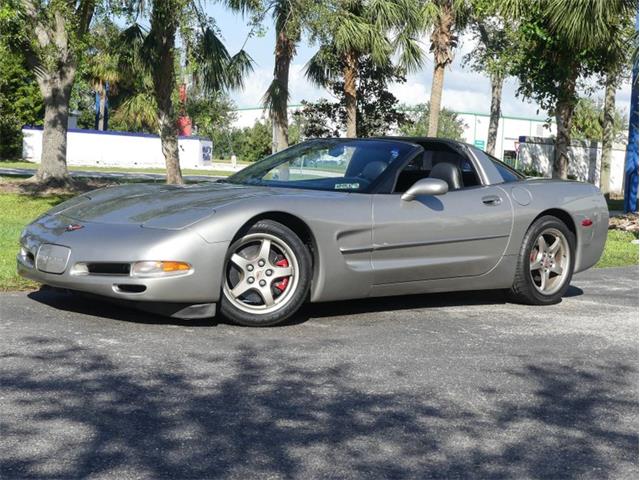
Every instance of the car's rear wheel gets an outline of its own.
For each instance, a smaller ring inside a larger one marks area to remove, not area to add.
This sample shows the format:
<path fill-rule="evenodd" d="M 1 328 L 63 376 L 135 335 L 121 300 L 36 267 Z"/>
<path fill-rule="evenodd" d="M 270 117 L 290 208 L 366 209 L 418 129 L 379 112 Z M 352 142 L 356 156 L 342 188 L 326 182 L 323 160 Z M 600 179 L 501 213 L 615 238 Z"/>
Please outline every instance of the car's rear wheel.
<path fill-rule="evenodd" d="M 519 256 L 515 279 L 510 292 L 514 300 L 523 303 L 537 305 L 547 305 L 559 302 L 569 286 L 573 273 L 575 258 L 575 235 L 567 227 L 564 222 L 553 216 L 543 216 L 534 222 L 526 233 Z"/>
<path fill-rule="evenodd" d="M 269 326 L 283 322 L 291 317 L 305 301 L 310 285 L 312 272 L 310 252 L 298 236 L 286 226 L 272 220 L 262 220 L 254 225 L 230 246 L 225 265 L 220 309 L 224 316 L 236 323 L 247 326 Z"/>

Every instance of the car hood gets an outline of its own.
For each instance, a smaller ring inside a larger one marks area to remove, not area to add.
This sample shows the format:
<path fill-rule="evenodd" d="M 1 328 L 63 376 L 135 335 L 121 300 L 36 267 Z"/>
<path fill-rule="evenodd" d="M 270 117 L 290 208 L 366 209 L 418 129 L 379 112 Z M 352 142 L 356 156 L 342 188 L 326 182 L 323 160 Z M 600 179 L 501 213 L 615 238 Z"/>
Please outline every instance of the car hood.
<path fill-rule="evenodd" d="M 242 186 L 220 183 L 209 183 L 183 186 L 144 184 L 131 185 L 101 189 L 75 198 L 60 205 L 48 213 L 52 215 L 62 214 L 66 217 L 75 221 L 114 224 L 134 224 L 149 228 L 174 229 L 182 229 L 214 214 L 216 209 L 228 203 L 252 197 L 279 194 L 272 189 L 257 187 Z"/>

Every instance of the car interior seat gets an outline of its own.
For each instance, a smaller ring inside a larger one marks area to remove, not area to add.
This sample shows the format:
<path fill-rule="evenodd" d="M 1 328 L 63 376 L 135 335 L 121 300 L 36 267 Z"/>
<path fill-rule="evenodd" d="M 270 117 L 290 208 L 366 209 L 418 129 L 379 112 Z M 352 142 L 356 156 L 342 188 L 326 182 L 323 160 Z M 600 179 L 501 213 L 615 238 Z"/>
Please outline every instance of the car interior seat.
<path fill-rule="evenodd" d="M 442 180 L 448 184 L 449 190 L 456 190 L 462 188 L 463 184 L 462 179 L 462 175 L 459 167 L 449 162 L 441 162 L 434 165 L 430 173 L 428 178 L 434 178 Z"/>

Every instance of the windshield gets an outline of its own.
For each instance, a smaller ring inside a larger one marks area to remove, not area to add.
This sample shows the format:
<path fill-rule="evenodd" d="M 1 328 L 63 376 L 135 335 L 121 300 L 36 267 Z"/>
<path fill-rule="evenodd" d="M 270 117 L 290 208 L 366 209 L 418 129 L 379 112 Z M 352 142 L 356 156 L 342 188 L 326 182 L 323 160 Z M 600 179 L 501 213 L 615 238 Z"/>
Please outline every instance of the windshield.
<path fill-rule="evenodd" d="M 381 140 L 333 139 L 319 139 L 301 143 L 263 159 L 228 178 L 228 182 L 237 184 L 354 192 L 367 192 L 372 184 L 382 176 L 392 162 L 403 158 L 417 147 L 405 142 Z"/>

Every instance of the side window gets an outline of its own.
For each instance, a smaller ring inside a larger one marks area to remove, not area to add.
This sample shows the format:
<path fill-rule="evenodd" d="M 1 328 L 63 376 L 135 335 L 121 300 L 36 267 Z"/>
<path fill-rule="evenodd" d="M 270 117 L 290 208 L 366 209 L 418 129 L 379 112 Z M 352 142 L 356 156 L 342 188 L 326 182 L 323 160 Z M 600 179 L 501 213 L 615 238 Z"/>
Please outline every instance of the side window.
<path fill-rule="evenodd" d="M 459 180 L 455 183 L 463 185 L 461 188 L 465 188 L 480 185 L 479 179 L 476 171 L 473 165 L 466 156 L 462 155 L 448 146 L 440 144 L 433 146 L 423 144 L 425 151 L 420 155 L 409 162 L 399 174 L 393 193 L 402 193 L 409 189 L 414 183 L 423 178 L 430 177 L 433 166 L 442 163 L 446 163 L 454 166 L 458 173 L 457 173 Z"/>
<path fill-rule="evenodd" d="M 472 147 L 474 152 L 477 156 L 482 157 L 491 161 L 498 171 L 500 175 L 505 183 L 515 182 L 523 179 L 524 177 L 515 170 L 499 160 L 494 157 L 475 147 Z"/>
<path fill-rule="evenodd" d="M 521 178 L 517 173 L 501 162 L 492 159 L 493 164 L 494 164 L 505 183 L 514 182 L 521 180 Z"/>

